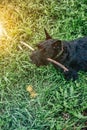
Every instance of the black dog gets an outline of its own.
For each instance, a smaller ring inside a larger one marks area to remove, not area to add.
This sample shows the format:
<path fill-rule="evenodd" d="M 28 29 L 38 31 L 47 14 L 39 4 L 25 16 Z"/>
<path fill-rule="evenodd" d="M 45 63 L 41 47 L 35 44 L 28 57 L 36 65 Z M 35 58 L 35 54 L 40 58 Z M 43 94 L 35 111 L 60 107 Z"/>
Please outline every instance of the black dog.
<path fill-rule="evenodd" d="M 47 58 L 50 58 L 55 60 L 66 66 L 69 70 L 70 71 L 65 71 L 64 73 L 65 77 L 67 80 L 72 79 L 74 80 L 78 78 L 78 71 L 81 70 L 87 72 L 87 37 L 79 38 L 75 40 L 71 41 L 63 41 L 55 39 L 52 39 L 50 35 L 47 32 L 45 28 L 46 39 L 45 41 L 38 44 L 37 46 L 37 50 L 36 50 L 32 53 L 31 57 L 30 57 L 33 63 L 37 65 L 36 66 L 46 65 L 50 62 L 47 61 Z M 55 67 L 58 68 L 59 68 L 58 66 L 54 64 Z"/>

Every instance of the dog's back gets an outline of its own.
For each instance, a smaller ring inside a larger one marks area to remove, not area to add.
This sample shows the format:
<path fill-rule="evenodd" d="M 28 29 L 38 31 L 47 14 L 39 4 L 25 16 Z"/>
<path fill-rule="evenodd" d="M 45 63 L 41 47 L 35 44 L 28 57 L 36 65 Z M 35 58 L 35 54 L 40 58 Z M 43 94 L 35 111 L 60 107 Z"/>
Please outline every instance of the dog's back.
<path fill-rule="evenodd" d="M 76 66 L 77 70 L 82 70 L 87 71 L 87 37 L 82 37 L 84 38 L 79 38 L 75 40 L 67 42 L 68 43 L 65 43 L 67 47 L 67 51 L 68 55 L 67 59 L 65 59 L 65 65 L 67 61 L 68 65 L 73 67 L 74 69 L 77 64 L 78 67 L 77 68 Z M 82 67 L 83 65 L 85 67 Z M 80 65 L 81 67 L 79 67 Z"/>

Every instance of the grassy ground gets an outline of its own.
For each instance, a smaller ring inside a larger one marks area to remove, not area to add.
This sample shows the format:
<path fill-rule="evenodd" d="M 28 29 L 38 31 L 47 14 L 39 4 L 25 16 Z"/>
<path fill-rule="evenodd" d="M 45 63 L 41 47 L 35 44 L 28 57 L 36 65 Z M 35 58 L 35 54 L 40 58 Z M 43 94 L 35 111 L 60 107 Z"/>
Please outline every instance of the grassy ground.
<path fill-rule="evenodd" d="M 68 81 L 70 82 L 65 81 L 63 76 L 60 72 L 56 72 L 52 65 L 47 66 L 38 68 L 30 63 L 29 56 L 31 51 L 26 48 L 22 46 L 23 50 L 19 49 L 20 41 L 24 41 L 28 44 L 34 47 L 36 43 L 45 38 L 44 31 L 44 27 L 46 27 L 50 34 L 55 38 L 65 39 L 68 40 L 87 35 L 87 0 L 54 0 L 56 1 L 50 0 L 31 0 L 33 1 L 27 0 L 9 0 L 0 0 L 0 20 L 5 28 L 8 36 L 0 37 L 0 130 L 80 130 L 85 126 L 85 122 L 87 119 L 87 117 L 82 114 L 83 110 L 87 108 L 87 73 L 81 72 L 79 74 L 79 78 L 76 82 Z M 30 84 L 38 95 L 37 97 L 33 98 L 30 94 L 26 89 Z"/>

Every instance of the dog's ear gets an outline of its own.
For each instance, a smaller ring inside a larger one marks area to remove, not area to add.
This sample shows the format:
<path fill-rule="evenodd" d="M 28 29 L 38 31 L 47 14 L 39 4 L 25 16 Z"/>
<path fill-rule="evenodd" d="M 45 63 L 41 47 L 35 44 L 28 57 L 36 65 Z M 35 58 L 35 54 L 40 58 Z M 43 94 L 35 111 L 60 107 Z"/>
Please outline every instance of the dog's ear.
<path fill-rule="evenodd" d="M 52 47 L 55 49 L 61 48 L 61 40 L 58 40 L 52 44 Z"/>
<path fill-rule="evenodd" d="M 44 28 L 45 33 L 46 37 L 46 40 L 51 39 L 53 38 L 48 34 L 48 33 L 46 29 Z"/>

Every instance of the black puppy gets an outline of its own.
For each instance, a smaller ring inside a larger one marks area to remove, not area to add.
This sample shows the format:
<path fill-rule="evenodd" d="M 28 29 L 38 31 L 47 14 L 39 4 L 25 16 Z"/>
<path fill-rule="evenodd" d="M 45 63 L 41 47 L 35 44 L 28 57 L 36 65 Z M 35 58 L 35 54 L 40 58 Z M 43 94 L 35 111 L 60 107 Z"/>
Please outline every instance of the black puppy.
<path fill-rule="evenodd" d="M 52 38 L 45 29 L 46 39 L 45 41 L 41 42 L 37 45 L 37 50 L 34 51 L 30 57 L 32 61 L 32 63 L 36 64 L 36 66 L 46 65 L 50 62 L 47 61 L 47 58 L 50 58 L 55 60 L 66 66 L 69 70 L 70 71 L 66 71 L 65 70 L 64 75 L 67 80 L 72 79 L 74 80 L 78 78 L 78 71 L 81 70 L 87 72 L 87 37 L 79 38 L 75 40 L 69 41 L 65 41 L 54 39 L 52 39 Z M 55 67 L 58 68 L 59 68 L 58 66 L 54 64 Z"/>

